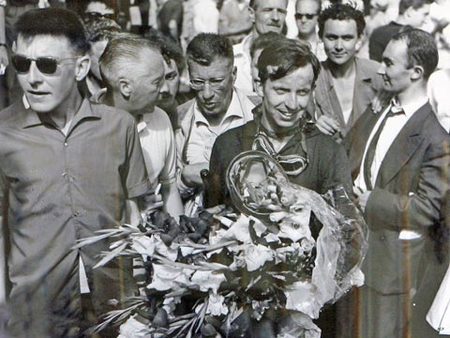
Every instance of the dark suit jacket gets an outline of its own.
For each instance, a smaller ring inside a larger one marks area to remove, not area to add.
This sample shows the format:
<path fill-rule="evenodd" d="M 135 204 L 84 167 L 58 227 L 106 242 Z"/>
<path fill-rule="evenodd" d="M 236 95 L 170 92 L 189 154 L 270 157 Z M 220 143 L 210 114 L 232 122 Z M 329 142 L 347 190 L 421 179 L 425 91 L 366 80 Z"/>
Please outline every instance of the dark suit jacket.
<path fill-rule="evenodd" d="M 365 209 L 365 217 L 371 231 L 369 238 L 369 248 L 363 268 L 366 275 L 366 284 L 383 293 L 387 294 L 407 292 L 410 288 L 417 288 L 420 282 L 417 270 L 420 261 L 424 254 L 425 244 L 430 241 L 427 229 L 442 221 L 440 214 L 446 192 L 449 185 L 450 144 L 448 133 L 441 127 L 428 102 L 415 112 L 394 141 L 382 162 L 376 182 Z M 380 114 L 375 114 L 368 110 L 360 118 L 347 136 L 345 143 L 349 152 L 353 180 L 357 177 L 367 140 Z M 420 239 L 406 241 L 397 239 L 402 229 L 409 229 L 423 234 Z"/>
<path fill-rule="evenodd" d="M 343 131 L 342 134 L 345 136 L 355 122 L 364 112 L 371 102 L 382 85 L 381 78 L 377 75 L 377 71 L 380 65 L 377 62 L 370 60 L 355 58 L 356 70 L 353 105 L 352 111 L 349 119 L 346 124 L 338 97 L 334 88 L 331 75 L 327 61 L 321 63 L 322 69 L 320 73 L 316 85 L 315 93 L 316 114 L 318 118 L 322 115 L 330 116 L 338 121 Z"/>

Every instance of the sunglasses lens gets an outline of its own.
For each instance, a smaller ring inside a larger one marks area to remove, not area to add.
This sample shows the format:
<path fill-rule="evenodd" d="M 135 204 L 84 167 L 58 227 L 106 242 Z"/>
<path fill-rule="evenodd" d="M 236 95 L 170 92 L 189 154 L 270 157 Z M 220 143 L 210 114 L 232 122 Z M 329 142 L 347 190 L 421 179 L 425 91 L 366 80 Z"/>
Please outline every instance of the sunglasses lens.
<path fill-rule="evenodd" d="M 51 58 L 38 58 L 36 61 L 36 65 L 40 72 L 42 72 L 44 74 L 52 74 L 56 71 L 58 64 L 56 60 Z"/>
<path fill-rule="evenodd" d="M 12 62 L 14 67 L 18 73 L 25 73 L 29 71 L 31 63 L 31 60 L 19 55 L 14 55 L 12 58 Z"/>

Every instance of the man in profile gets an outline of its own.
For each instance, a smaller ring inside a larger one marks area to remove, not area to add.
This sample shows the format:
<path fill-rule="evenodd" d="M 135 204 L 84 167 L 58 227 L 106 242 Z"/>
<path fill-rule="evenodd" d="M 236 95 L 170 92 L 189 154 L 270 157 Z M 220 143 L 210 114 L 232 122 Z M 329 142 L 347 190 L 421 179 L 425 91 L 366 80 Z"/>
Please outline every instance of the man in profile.
<path fill-rule="evenodd" d="M 9 330 L 13 337 L 79 337 L 83 330 L 95 324 L 100 315 L 115 308 L 110 300 L 116 303 L 134 291 L 131 270 L 126 261 L 112 262 L 101 268 L 93 269 L 101 252 L 108 250 L 109 244 L 106 240 L 78 249 L 73 249 L 79 239 L 93 236 L 97 230 L 114 228 L 125 219 L 125 202 L 129 199 L 132 211 L 131 224 L 137 225 L 139 218 L 136 200 L 150 189 L 134 120 L 127 112 L 101 105 L 92 104 L 79 93 L 78 86 L 90 70 L 89 47 L 82 23 L 73 12 L 62 9 L 52 8 L 43 10 L 31 10 L 21 16 L 16 25 L 18 36 L 12 62 L 25 98 L 0 112 L 0 185 L 2 208 L 7 211 L 4 222 L 8 234 L 6 238 L 8 270 L 8 278 L 12 285 L 6 298 L 11 311 Z"/>

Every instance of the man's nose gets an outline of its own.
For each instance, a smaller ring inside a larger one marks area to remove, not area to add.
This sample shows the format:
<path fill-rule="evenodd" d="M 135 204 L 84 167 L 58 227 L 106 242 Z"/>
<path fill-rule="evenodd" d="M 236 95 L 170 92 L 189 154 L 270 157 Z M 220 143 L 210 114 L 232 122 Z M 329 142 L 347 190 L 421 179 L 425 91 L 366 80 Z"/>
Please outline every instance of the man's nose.
<path fill-rule="evenodd" d="M 299 107 L 299 101 L 297 96 L 296 93 L 291 93 L 286 97 L 285 104 L 288 109 L 292 111 L 297 111 Z"/>
<path fill-rule="evenodd" d="M 271 17 L 272 21 L 278 22 L 279 20 L 280 22 L 280 15 L 277 9 L 273 9 L 271 13 Z"/>
<path fill-rule="evenodd" d="M 378 74 L 382 75 L 385 74 L 385 66 L 383 61 L 378 68 L 377 73 Z"/>
<path fill-rule="evenodd" d="M 42 81 L 42 74 L 37 67 L 35 61 L 31 62 L 30 68 L 27 74 L 27 78 L 28 82 L 32 85 L 34 85 Z"/>
<path fill-rule="evenodd" d="M 211 87 L 208 81 L 204 84 L 204 88 L 202 90 L 202 95 L 205 100 L 209 100 L 210 99 L 214 96 L 214 92 Z"/>
<path fill-rule="evenodd" d="M 339 50 L 343 49 L 343 41 L 341 39 L 337 39 L 336 41 L 335 48 Z"/>
<path fill-rule="evenodd" d="M 169 87 L 167 83 L 167 81 L 163 81 L 159 91 L 161 93 L 165 93 L 169 92 Z"/>

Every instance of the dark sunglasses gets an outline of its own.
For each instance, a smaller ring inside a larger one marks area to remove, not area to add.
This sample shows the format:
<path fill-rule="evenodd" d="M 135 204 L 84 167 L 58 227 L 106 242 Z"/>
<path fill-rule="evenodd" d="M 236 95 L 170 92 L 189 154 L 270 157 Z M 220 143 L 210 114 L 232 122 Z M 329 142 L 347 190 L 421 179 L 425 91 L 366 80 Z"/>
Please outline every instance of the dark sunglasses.
<path fill-rule="evenodd" d="M 33 58 L 28 58 L 21 55 L 12 55 L 12 63 L 17 72 L 23 74 L 29 72 L 32 62 L 34 61 L 39 71 L 44 74 L 50 75 L 55 73 L 57 69 L 60 62 L 64 60 L 75 59 L 78 57 L 65 58 L 57 60 L 51 57 L 40 57 L 35 59 Z"/>
<path fill-rule="evenodd" d="M 106 14 L 102 14 L 98 12 L 87 12 L 86 14 L 85 12 L 85 16 L 88 20 L 103 19 L 103 18 L 106 19 L 115 20 L 115 14 L 113 13 Z"/>
<path fill-rule="evenodd" d="M 316 16 L 319 14 L 307 14 L 297 13 L 295 14 L 295 18 L 296 20 L 300 20 L 304 17 L 309 20 L 311 20 Z"/>

